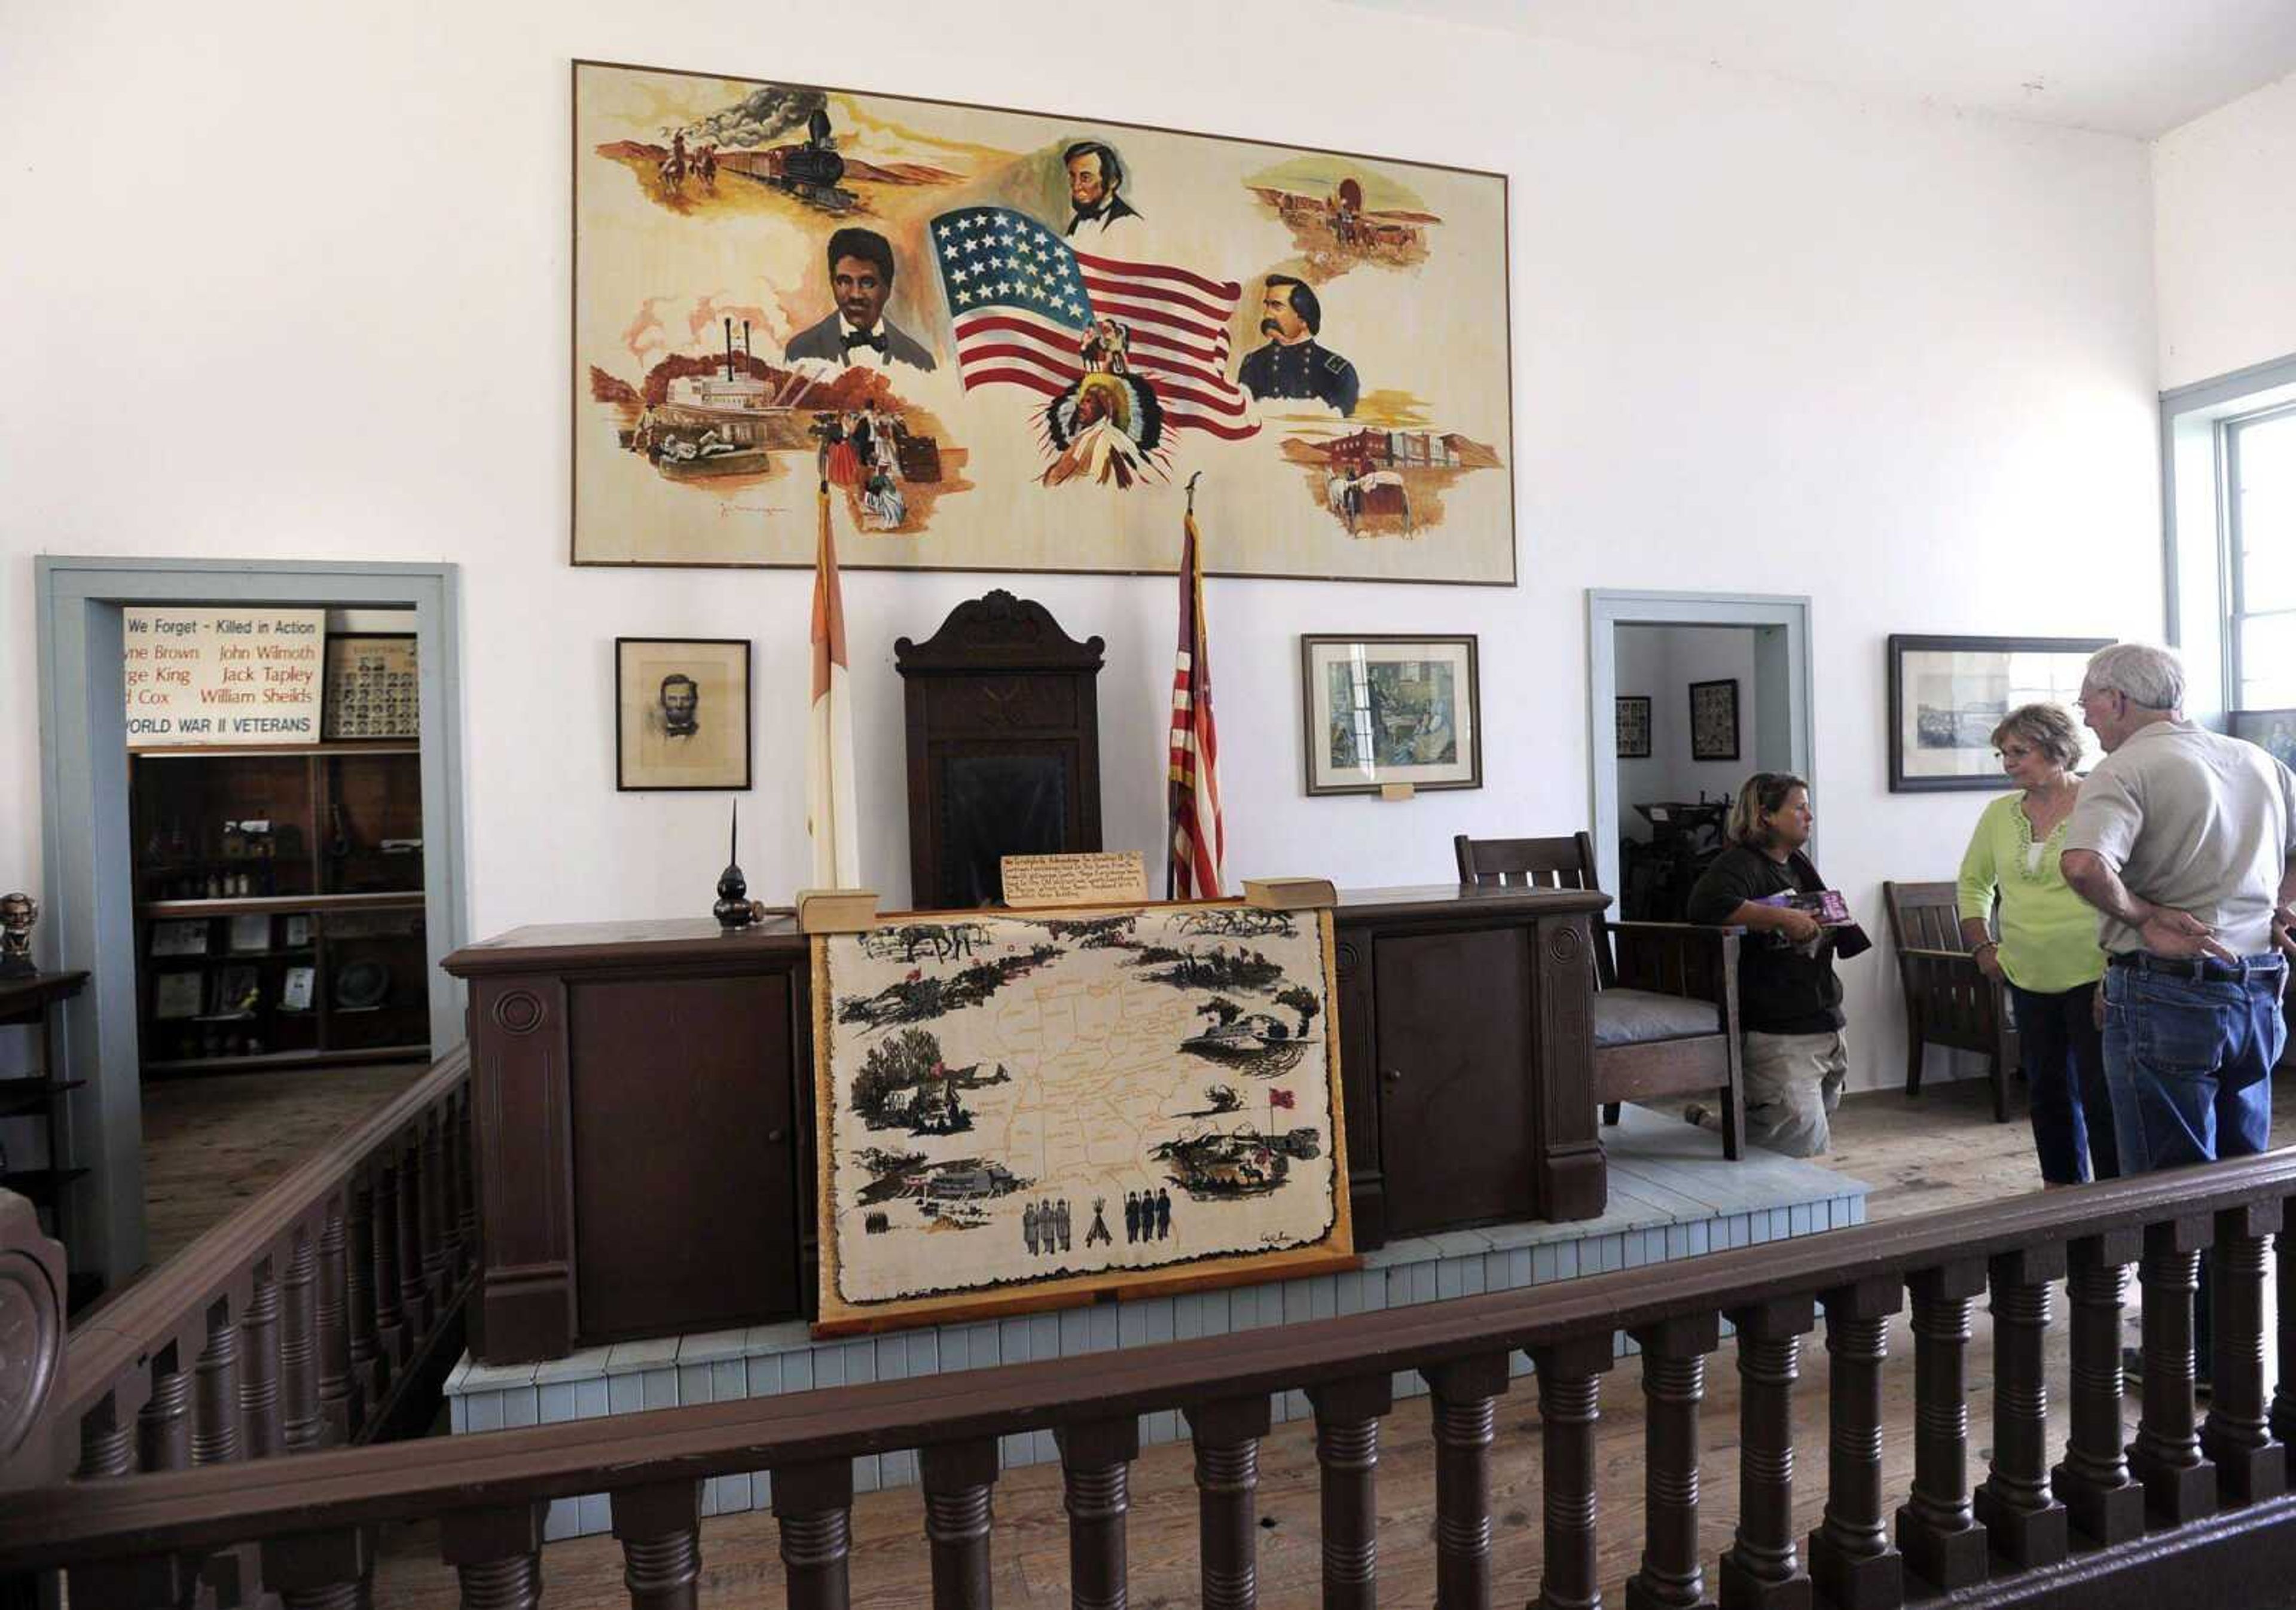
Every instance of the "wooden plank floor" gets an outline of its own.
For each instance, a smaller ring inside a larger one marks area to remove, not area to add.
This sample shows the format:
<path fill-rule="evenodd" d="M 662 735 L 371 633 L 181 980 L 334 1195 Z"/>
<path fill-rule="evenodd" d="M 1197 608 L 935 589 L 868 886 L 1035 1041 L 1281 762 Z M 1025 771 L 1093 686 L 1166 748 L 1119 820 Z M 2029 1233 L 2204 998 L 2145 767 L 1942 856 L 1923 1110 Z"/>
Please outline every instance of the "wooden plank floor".
<path fill-rule="evenodd" d="M 1877 1220 L 2018 1194 L 2039 1186 L 2024 1117 L 1996 1125 L 1981 1084 L 1933 1085 L 1917 1103 L 1891 1091 L 1850 1097 L 1835 1120 L 1835 1150 L 1823 1162 L 1874 1186 L 1868 1211 Z M 1434 1597 L 1433 1451 L 1423 1400 L 1406 1402 L 1385 1422 L 1380 1486 L 1382 1597 L 1393 1604 L 1430 1604 Z M 1310 1425 L 1277 1426 L 1261 1452 L 1261 1603 L 1273 1608 L 1318 1602 L 1318 1483 Z M 1145 1607 L 1197 1603 L 1195 1508 L 1190 1450 L 1181 1445 L 1148 1450 L 1133 1468 L 1130 1543 L 1132 1603 Z M 1011 1471 L 996 1484 L 996 1599 L 1000 1606 L 1050 1610 L 1067 1602 L 1066 1533 L 1056 1466 Z M 1495 1603 L 1521 1603 L 1535 1596 L 1540 1569 L 1538 1425 L 1534 1383 L 1525 1381 L 1503 1402 L 1493 1465 Z M 1628 1359 L 1606 1379 L 1599 1446 L 1603 1580 L 1614 1604 L 1641 1553 L 1643 1425 L 1638 1365 Z M 855 1509 L 854 1603 L 882 1607 L 930 1604 L 920 1495 L 912 1487 L 862 1496 Z M 703 1604 L 783 1605 L 776 1530 L 767 1515 L 755 1512 L 702 1523 Z M 1738 1398 L 1734 1347 L 1726 1342 L 1709 1362 L 1702 1550 L 1710 1573 L 1736 1512 Z M 438 1564 L 434 1526 L 396 1527 L 384 1538 L 376 1604 L 443 1609 L 457 1602 L 454 1573 Z M 545 1603 L 557 1607 L 625 1606 L 619 1545 L 602 1536 L 550 1545 L 544 1555 Z M 1805 1537 L 1820 1517 L 1826 1479 L 1824 1350 L 1816 1336 L 1806 1344 L 1799 1393 L 1798 1524 Z M 1909 1483 L 1913 1467 L 1910 1332 L 1902 1315 L 1891 1330 L 1885 1468 L 1893 1506 Z M 1981 1477 L 1989 1450 L 1992 1388 L 1990 1320 L 1980 1304 L 1968 1368 L 1972 1479 Z M 2054 1441 L 2065 1434 L 2066 1342 L 2061 1295 L 2049 1353 Z M 2284 1081 L 2275 1126 L 2284 1138 L 2295 1094 Z"/>
<path fill-rule="evenodd" d="M 363 1117 L 425 1072 L 426 1064 L 402 1064 L 183 1078 L 148 1082 L 142 1091 L 149 1268 L 159 1266 L 257 1196 L 344 1128 Z"/>

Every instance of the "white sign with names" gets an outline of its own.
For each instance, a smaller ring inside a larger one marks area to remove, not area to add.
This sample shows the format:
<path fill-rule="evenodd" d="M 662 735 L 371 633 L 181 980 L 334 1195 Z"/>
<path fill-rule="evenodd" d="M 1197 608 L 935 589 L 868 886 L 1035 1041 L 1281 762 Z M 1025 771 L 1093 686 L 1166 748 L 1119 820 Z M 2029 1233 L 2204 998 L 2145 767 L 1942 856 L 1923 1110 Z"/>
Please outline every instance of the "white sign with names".
<path fill-rule="evenodd" d="M 129 749 L 193 746 L 306 745 L 319 740 L 325 621 L 324 609 L 185 608 L 129 608 L 123 610 L 127 736 Z"/>

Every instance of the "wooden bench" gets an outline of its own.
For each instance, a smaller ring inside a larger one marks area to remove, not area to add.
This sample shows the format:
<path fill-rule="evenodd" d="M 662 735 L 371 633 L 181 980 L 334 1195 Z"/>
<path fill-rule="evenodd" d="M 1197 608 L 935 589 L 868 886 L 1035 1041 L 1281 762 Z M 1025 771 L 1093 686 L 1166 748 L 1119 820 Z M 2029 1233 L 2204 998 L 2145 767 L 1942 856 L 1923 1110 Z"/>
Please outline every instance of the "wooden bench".
<path fill-rule="evenodd" d="M 1736 997 L 1740 930 L 1685 924 L 1614 921 L 1592 919 L 1595 992 L 1593 1002 L 1593 1087 L 1606 1123 L 1616 1124 L 1620 1103 L 1669 1095 L 1711 1093 L 1719 1100 L 1725 1156 L 1734 1162 L 1742 1154 L 1742 1043 Z M 1461 883 L 1478 886 L 1512 885 L 1599 891 L 1592 838 L 1584 831 L 1568 837 L 1479 840 L 1462 834 L 1454 838 Z"/>
<path fill-rule="evenodd" d="M 1926 1044 L 1976 1051 L 1988 1057 L 1997 1122 L 2009 1119 L 2009 1073 L 2019 1066 L 2019 1050 L 2002 984 L 1985 977 L 1960 932 L 1957 887 L 1953 881 L 1883 882 L 1888 923 L 1897 952 L 1907 1016 L 1908 1061 L 1906 1091 L 1909 1097 L 1919 1097 Z"/>

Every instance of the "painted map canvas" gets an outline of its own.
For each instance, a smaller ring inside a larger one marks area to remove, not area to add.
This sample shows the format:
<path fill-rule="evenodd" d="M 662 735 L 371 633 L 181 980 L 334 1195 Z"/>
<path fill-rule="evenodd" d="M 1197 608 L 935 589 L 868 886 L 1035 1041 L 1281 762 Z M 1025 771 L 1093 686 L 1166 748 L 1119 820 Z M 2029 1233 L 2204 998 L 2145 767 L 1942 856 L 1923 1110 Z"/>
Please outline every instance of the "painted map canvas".
<path fill-rule="evenodd" d="M 1493 174 L 1031 113 L 698 74 L 576 62 L 574 82 L 573 560 L 580 564 L 812 565 L 824 481 L 847 568 L 1169 572 L 1192 477 L 1211 574 L 1503 584 L 1514 582 L 1505 179 Z"/>
<path fill-rule="evenodd" d="M 1157 906 L 1120 910 L 919 919 L 816 942 L 824 1322 L 929 1299 L 1025 1296 L 1081 1285 L 1099 1289 L 1152 1272 L 1232 1269 L 1238 1259 L 1349 1251 L 1327 917 L 1234 906 Z"/>

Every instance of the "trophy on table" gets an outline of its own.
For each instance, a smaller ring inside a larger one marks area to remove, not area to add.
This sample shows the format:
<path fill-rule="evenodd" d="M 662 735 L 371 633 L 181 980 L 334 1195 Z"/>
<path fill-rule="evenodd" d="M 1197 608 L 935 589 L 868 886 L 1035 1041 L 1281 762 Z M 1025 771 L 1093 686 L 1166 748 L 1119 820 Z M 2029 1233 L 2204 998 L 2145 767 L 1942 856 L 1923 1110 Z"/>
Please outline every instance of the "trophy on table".
<path fill-rule="evenodd" d="M 38 970 L 30 955 L 30 935 L 40 916 L 40 903 L 28 893 L 17 892 L 0 895 L 0 977 L 27 977 L 35 976 Z"/>

